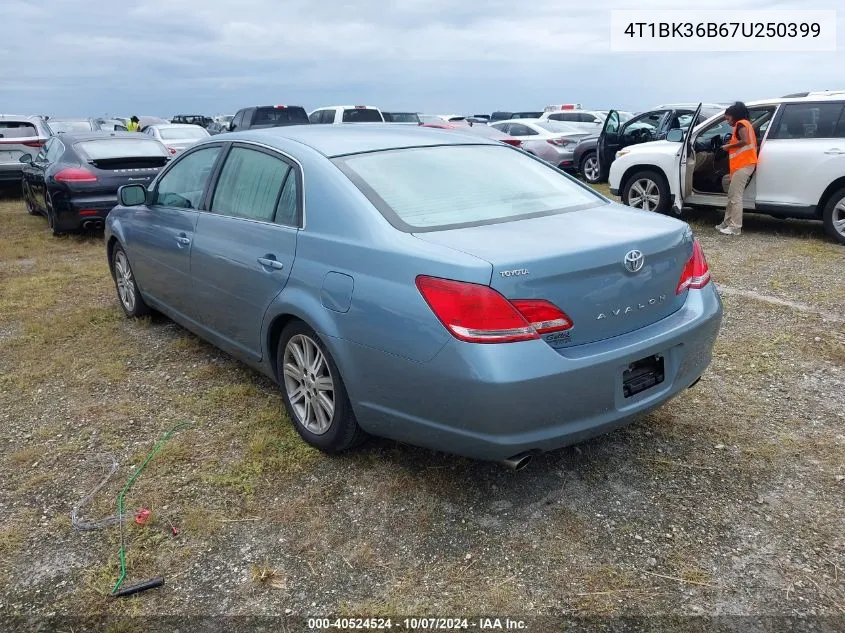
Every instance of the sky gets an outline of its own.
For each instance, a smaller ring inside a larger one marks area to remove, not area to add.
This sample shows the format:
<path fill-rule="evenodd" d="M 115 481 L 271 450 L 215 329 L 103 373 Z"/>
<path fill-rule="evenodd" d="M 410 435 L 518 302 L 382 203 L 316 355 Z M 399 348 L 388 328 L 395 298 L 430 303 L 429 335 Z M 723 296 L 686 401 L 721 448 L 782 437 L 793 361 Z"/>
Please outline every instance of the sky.
<path fill-rule="evenodd" d="M 441 0 L 203 0 L 134 0 L 126 5 L 103 0 L 3 0 L 0 46 L 0 113 L 41 114 L 54 116 L 147 115 L 169 116 L 177 113 L 230 114 L 241 107 L 264 104 L 302 105 L 309 111 L 325 105 L 372 104 L 384 110 L 471 114 L 505 110 L 535 110 L 554 103 L 582 103 L 586 109 L 644 110 L 664 102 L 718 102 L 767 98 L 804 90 L 845 89 L 845 6 L 838 0 L 779 2 L 768 0 L 707 1 L 696 9 L 837 9 L 837 51 L 804 53 L 633 53 L 610 51 L 610 9 L 672 9 L 680 3 L 653 0 L 570 2 L 565 0 L 460 2 Z"/>

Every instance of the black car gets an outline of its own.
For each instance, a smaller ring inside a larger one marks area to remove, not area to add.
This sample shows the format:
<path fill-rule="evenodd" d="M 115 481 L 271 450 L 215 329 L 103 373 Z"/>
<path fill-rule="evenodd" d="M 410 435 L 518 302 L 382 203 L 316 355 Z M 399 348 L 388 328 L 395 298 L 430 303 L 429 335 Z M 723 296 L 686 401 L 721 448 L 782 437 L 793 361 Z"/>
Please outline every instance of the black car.
<path fill-rule="evenodd" d="M 691 103 L 690 107 L 670 109 L 664 108 L 644 112 L 623 122 L 615 109 L 609 112 L 600 135 L 582 138 L 573 150 L 573 163 L 584 180 L 593 184 L 606 180 L 616 152 L 625 147 L 645 142 L 665 139 L 670 129 L 678 128 L 686 129 L 691 125 L 697 125 L 717 113 L 711 108 L 703 108 L 696 122 L 691 121 L 697 107 Z M 599 153 L 600 143 L 602 148 Z"/>
<path fill-rule="evenodd" d="M 274 106 L 255 106 L 242 109 L 237 112 L 230 123 L 229 131 L 278 127 L 291 125 L 310 124 L 308 115 L 302 106 L 276 105 Z"/>
<path fill-rule="evenodd" d="M 176 115 L 171 119 L 171 123 L 176 124 L 188 124 L 197 125 L 206 128 L 213 123 L 213 119 L 210 117 L 202 115 Z"/>
<path fill-rule="evenodd" d="M 120 186 L 133 183 L 148 185 L 170 158 L 170 154 L 163 144 L 151 137 L 130 132 L 90 132 L 86 134 L 66 133 L 49 138 L 34 159 L 27 153 L 19 159 L 25 164 L 23 171 L 23 190 L 25 202 L 30 215 L 44 214 L 54 235 L 81 229 L 98 229 L 103 227 L 105 217 L 117 203 L 117 191 Z"/>
<path fill-rule="evenodd" d="M 514 112 L 508 111 L 496 111 L 491 114 L 489 118 L 489 122 L 492 123 L 513 118 Z"/>
<path fill-rule="evenodd" d="M 512 113 L 511 119 L 538 119 L 542 116 L 543 112 L 541 111 L 525 111 L 521 112 L 516 112 Z"/>

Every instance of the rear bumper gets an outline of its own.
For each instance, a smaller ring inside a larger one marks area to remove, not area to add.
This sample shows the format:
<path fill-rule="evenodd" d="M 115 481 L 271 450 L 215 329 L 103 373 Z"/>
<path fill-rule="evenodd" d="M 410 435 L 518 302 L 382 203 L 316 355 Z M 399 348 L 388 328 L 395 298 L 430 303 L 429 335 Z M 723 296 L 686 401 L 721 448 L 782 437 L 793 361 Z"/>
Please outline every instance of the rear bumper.
<path fill-rule="evenodd" d="M 61 230 L 74 230 L 88 227 L 92 223 L 99 223 L 101 227 L 111 209 L 117 205 L 117 194 L 102 194 L 88 195 L 70 194 L 63 192 L 52 196 L 56 220 L 56 226 Z"/>
<path fill-rule="evenodd" d="M 0 182 L 4 183 L 21 182 L 22 179 L 24 163 L 0 163 Z"/>
<path fill-rule="evenodd" d="M 356 345 L 341 369 L 360 425 L 370 433 L 434 449 L 485 460 L 501 460 L 520 453 L 550 451 L 620 427 L 663 404 L 697 381 L 708 367 L 721 322 L 722 304 L 713 284 L 700 291 L 690 291 L 684 307 L 663 320 L 632 332 L 603 341 L 557 350 L 540 341 L 498 345 L 473 345 L 451 340 L 433 360 L 418 364 Z M 622 374 L 631 362 L 659 353 L 665 358 L 665 382 L 627 399 L 622 393 Z M 348 346 L 346 342 L 332 341 L 333 345 Z"/>

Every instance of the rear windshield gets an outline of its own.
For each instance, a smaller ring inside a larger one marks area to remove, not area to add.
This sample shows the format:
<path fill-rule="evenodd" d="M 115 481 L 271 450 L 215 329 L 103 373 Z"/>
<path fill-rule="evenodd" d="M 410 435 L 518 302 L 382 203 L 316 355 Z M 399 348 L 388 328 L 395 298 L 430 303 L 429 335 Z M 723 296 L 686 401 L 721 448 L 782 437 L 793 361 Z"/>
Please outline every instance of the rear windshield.
<path fill-rule="evenodd" d="M 82 132 L 91 131 L 94 129 L 92 125 L 89 121 L 72 121 L 50 120 L 47 125 L 54 134 L 74 132 Z"/>
<path fill-rule="evenodd" d="M 305 124 L 309 123 L 307 115 L 304 109 L 300 107 L 293 107 L 281 108 L 268 107 L 264 108 L 257 108 L 253 116 L 251 126 L 255 127 L 262 126 L 273 127 L 278 126 L 300 124 Z"/>
<path fill-rule="evenodd" d="M 157 140 L 138 138 L 115 138 L 80 142 L 75 144 L 76 149 L 81 151 L 92 160 L 105 160 L 121 158 L 132 158 L 169 156 L 168 150 Z"/>
<path fill-rule="evenodd" d="M 375 109 L 363 108 L 355 108 L 353 109 L 346 109 L 343 111 L 342 122 L 349 123 L 372 122 L 383 122 L 383 119 L 379 111 Z"/>
<path fill-rule="evenodd" d="M 165 140 L 188 139 L 201 139 L 210 135 L 202 128 L 185 128 L 161 128 L 159 131 L 161 138 Z"/>
<path fill-rule="evenodd" d="M 399 123 L 416 123 L 420 122 L 420 117 L 415 113 L 383 113 L 387 121 Z"/>
<path fill-rule="evenodd" d="M 27 122 L 7 121 L 0 121 L 0 138 L 18 138 L 35 137 L 39 135 L 36 128 L 33 124 Z"/>
<path fill-rule="evenodd" d="M 439 230 L 469 225 L 494 223 L 535 216 L 555 214 L 604 203 L 603 199 L 550 166 L 505 146 L 492 145 L 462 145 L 403 149 L 354 155 L 334 160 L 341 169 L 396 228 L 409 232 Z"/>

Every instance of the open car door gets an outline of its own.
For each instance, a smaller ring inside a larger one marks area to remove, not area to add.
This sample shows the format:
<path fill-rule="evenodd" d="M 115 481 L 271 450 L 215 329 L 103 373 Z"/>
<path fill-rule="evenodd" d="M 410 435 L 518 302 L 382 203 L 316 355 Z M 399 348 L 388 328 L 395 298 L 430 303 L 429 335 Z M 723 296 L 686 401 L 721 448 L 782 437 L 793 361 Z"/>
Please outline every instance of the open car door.
<path fill-rule="evenodd" d="M 608 114 L 605 120 L 597 142 L 597 153 L 599 173 L 605 178 L 608 174 L 610 166 L 614 159 L 616 151 L 619 149 L 619 138 L 621 122 L 620 117 L 617 111 L 611 110 Z"/>
<path fill-rule="evenodd" d="M 696 126 L 702 107 L 700 102 L 690 121 L 690 125 L 685 131 L 678 158 L 679 162 L 678 174 L 679 178 L 678 189 L 678 195 L 675 195 L 674 206 L 678 213 L 683 209 L 683 205 L 684 199 L 690 196 L 692 192 L 693 174 L 695 166 L 695 153 L 692 148 L 694 135 L 693 130 Z"/>

